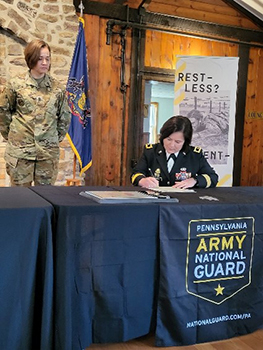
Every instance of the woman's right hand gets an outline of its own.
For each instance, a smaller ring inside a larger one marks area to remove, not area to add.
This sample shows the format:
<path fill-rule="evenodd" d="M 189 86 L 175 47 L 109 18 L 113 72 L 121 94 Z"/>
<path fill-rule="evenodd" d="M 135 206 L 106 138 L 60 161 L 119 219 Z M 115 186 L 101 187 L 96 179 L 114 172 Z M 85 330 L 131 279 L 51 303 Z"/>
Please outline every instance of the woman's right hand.
<path fill-rule="evenodd" d="M 153 177 L 144 177 L 146 178 L 142 178 L 138 183 L 139 186 L 147 188 L 156 187 L 160 186 L 159 185 L 159 183 L 157 179 Z"/>

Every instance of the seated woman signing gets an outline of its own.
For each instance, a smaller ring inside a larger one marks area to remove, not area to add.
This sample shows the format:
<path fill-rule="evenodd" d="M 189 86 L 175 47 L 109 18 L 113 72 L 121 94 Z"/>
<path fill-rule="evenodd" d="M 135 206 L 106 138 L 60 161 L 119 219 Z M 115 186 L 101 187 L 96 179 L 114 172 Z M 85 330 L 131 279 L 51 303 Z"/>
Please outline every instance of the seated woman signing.
<path fill-rule="evenodd" d="M 161 186 L 170 186 L 183 189 L 195 187 L 203 188 L 216 187 L 218 180 L 218 176 L 205 158 L 200 147 L 196 147 L 190 146 L 193 131 L 191 122 L 187 117 L 181 116 L 173 116 L 164 123 L 160 131 L 160 142 L 155 144 L 148 144 L 144 146 L 143 154 L 137 164 L 134 168 L 131 177 L 132 184 L 147 188 Z"/>

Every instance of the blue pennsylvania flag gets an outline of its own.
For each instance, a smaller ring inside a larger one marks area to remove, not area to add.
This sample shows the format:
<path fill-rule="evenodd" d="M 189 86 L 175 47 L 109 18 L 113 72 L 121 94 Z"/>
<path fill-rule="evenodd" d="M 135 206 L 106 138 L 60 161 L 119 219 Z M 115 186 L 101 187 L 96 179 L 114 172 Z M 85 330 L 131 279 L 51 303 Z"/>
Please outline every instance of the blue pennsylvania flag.
<path fill-rule="evenodd" d="M 79 29 L 75 47 L 66 89 L 68 104 L 72 115 L 71 122 L 67 136 L 71 146 L 80 164 L 80 175 L 87 170 L 92 165 L 91 132 L 91 113 L 90 102 L 88 94 L 89 85 L 88 80 L 88 75 L 85 38 L 84 31 L 84 22 L 83 18 L 79 18 Z"/>

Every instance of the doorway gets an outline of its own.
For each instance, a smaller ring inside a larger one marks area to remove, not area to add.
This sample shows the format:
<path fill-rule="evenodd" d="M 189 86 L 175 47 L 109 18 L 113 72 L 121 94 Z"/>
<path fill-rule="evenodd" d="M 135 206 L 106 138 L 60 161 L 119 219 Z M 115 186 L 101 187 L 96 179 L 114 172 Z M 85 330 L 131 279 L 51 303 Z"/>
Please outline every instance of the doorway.
<path fill-rule="evenodd" d="M 144 105 L 143 133 L 143 143 L 156 143 L 159 141 L 159 137 L 160 129 L 164 122 L 168 119 L 174 114 L 173 108 L 174 100 L 174 83 L 170 82 L 166 82 L 154 80 L 145 80 Z"/>

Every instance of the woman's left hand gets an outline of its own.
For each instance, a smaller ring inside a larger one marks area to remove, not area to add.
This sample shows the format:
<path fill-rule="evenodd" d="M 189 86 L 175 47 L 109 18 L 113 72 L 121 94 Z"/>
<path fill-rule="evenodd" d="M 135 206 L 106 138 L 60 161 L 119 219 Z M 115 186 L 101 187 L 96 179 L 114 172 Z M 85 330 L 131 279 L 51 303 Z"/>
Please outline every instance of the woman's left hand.
<path fill-rule="evenodd" d="M 189 188 L 194 187 L 197 182 L 197 180 L 193 178 L 190 178 L 179 182 L 177 182 L 171 187 L 185 189 Z"/>

